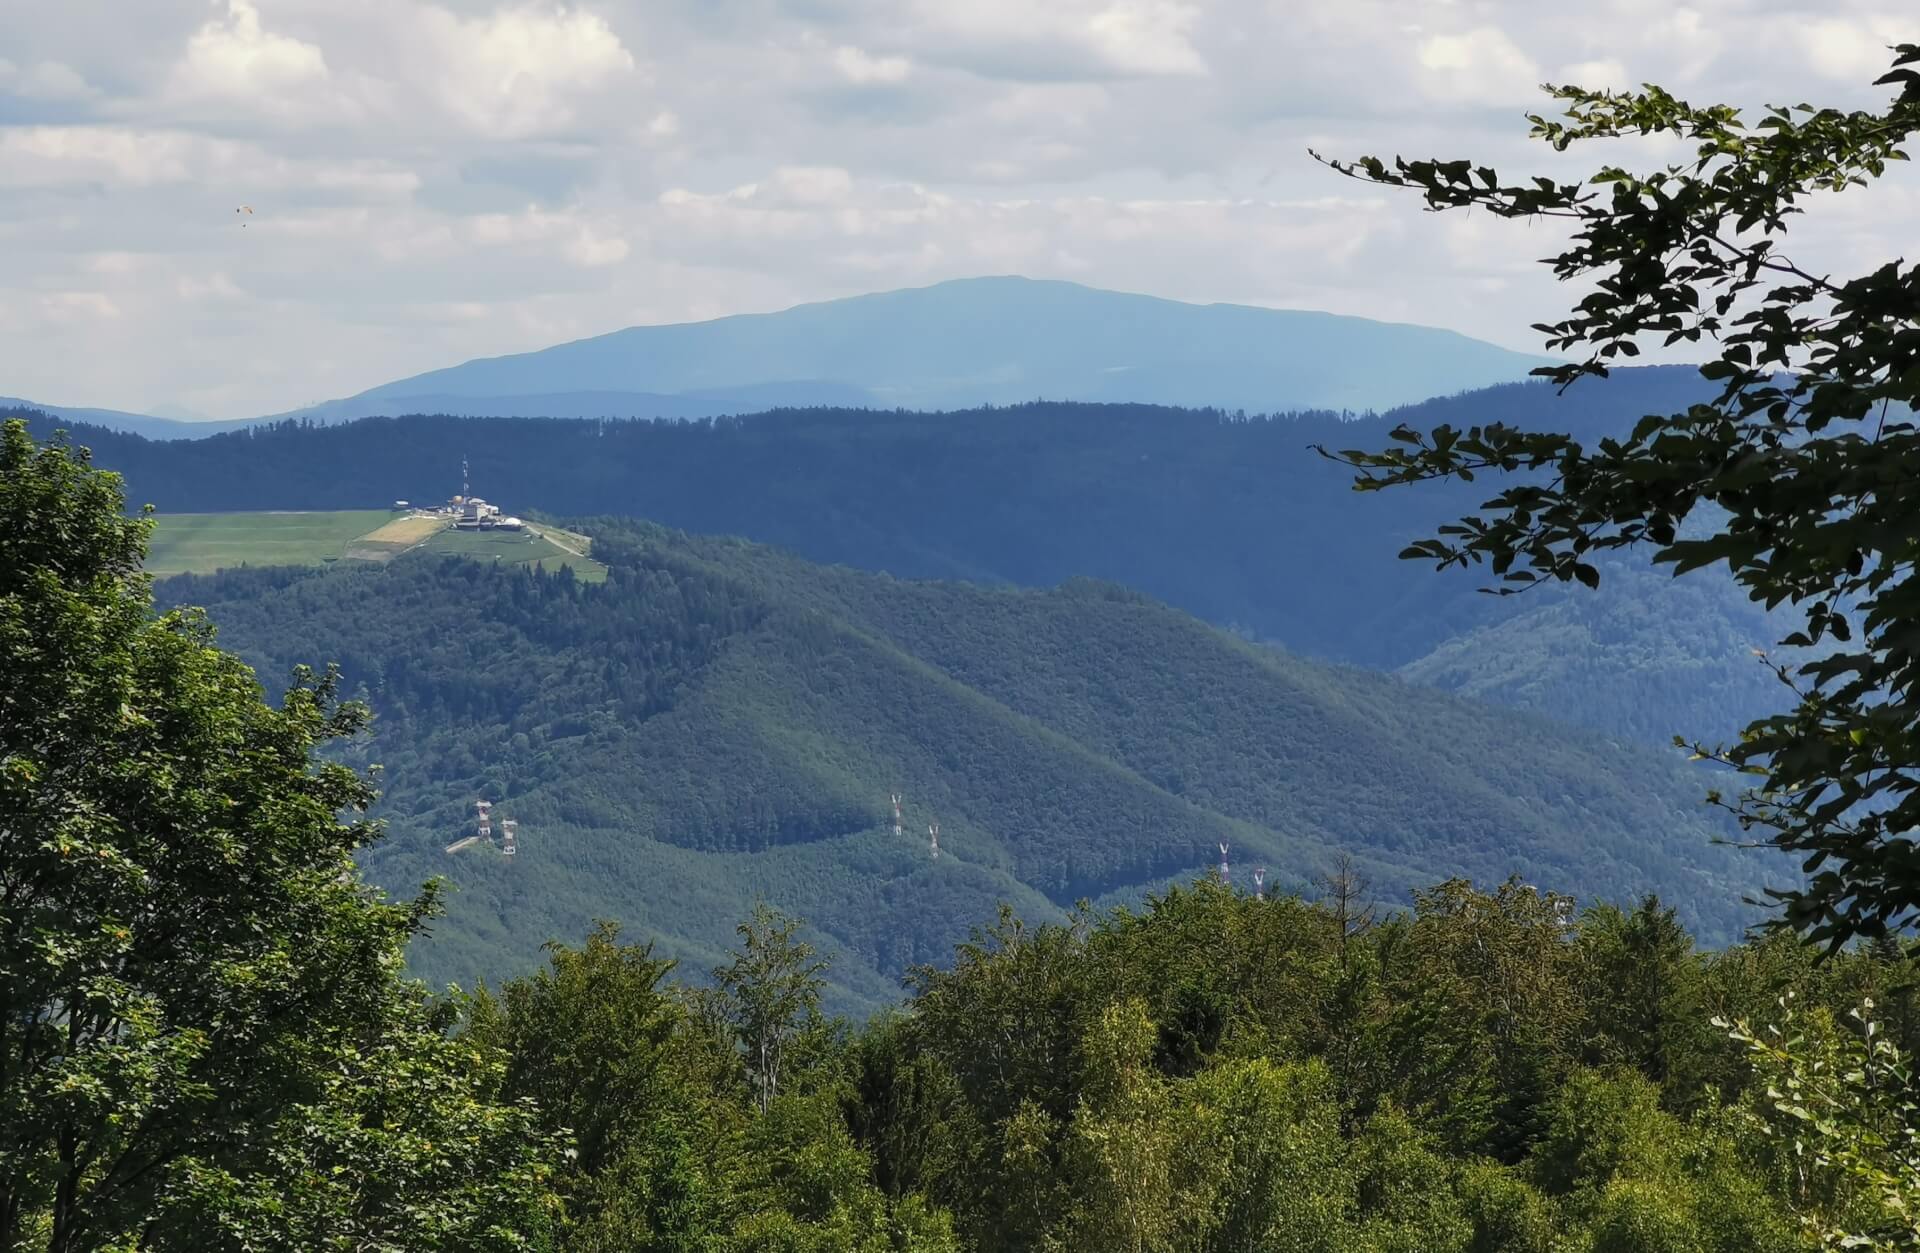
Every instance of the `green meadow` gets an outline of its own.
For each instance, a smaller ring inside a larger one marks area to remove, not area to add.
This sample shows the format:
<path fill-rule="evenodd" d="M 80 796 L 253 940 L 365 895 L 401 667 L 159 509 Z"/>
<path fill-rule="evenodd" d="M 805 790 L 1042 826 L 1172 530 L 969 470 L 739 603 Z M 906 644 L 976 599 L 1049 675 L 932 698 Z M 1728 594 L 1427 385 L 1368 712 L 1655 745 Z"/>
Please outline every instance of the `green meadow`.
<path fill-rule="evenodd" d="M 339 560 L 352 541 L 386 524 L 393 516 L 387 509 L 319 512 L 158 513 L 145 569 L 155 576 L 208 572 L 241 566 L 318 565 Z"/>
<path fill-rule="evenodd" d="M 489 530 L 464 530 L 448 527 L 419 545 L 417 551 L 456 554 L 476 559 L 533 566 L 550 570 L 569 565 L 575 569 L 576 576 L 590 582 L 602 581 L 606 576 L 606 566 L 583 555 L 588 547 L 587 537 L 549 527 L 530 527 L 523 531 Z"/>
<path fill-rule="evenodd" d="M 441 552 L 548 569 L 568 565 L 589 582 L 605 578 L 605 567 L 585 555 L 588 539 L 556 528 L 530 528 L 520 532 L 433 530 L 426 518 L 398 519 L 388 510 L 349 510 L 345 511 L 191 513 L 157 514 L 146 569 L 157 578 L 186 573 L 203 574 L 246 566 L 320 566 L 344 560 L 385 561 L 407 551 Z M 405 535 L 400 534 L 409 521 L 417 525 Z"/>

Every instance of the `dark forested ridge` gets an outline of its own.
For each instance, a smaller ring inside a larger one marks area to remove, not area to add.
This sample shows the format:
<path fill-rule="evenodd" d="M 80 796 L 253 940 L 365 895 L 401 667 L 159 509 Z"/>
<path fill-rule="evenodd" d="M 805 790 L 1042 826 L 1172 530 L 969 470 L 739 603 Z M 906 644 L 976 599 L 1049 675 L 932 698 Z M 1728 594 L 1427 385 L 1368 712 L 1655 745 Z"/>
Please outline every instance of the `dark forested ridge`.
<path fill-rule="evenodd" d="M 1679 593 L 1665 577 L 1628 564 L 1593 597 L 1550 587 L 1508 600 L 1480 595 L 1475 575 L 1410 580 L 1396 552 L 1480 495 L 1456 487 L 1362 498 L 1310 445 L 1377 446 L 1395 423 L 1554 423 L 1589 436 L 1618 430 L 1642 413 L 1684 405 L 1703 385 L 1689 368 L 1652 368 L 1584 382 L 1561 396 L 1538 384 L 1510 384 L 1375 417 L 1312 414 L 1265 417 L 1143 406 L 1038 404 L 946 414 L 813 409 L 703 422 L 610 422 L 412 417 L 318 427 L 287 424 L 189 442 L 152 442 L 97 429 L 81 433 L 101 465 L 125 472 L 131 498 L 170 511 L 357 508 L 454 492 L 463 455 L 477 487 L 496 499 L 532 502 L 552 513 L 637 515 L 694 532 L 743 535 L 821 561 L 915 576 L 1047 587 L 1081 575 L 1130 585 L 1224 627 L 1313 656 L 1383 668 L 1646 742 L 1723 733 L 1777 704 L 1778 692 L 1747 652 L 1773 640 L 1763 616 L 1737 590 L 1705 573 Z M 1500 631 L 1523 614 L 1551 618 L 1551 633 Z"/>
<path fill-rule="evenodd" d="M 1043 918 L 1081 898 L 1119 898 L 1202 871 L 1225 841 L 1242 867 L 1265 864 L 1276 887 L 1304 885 L 1343 851 L 1355 853 L 1386 899 L 1451 874 L 1496 880 L 1512 873 L 1617 900 L 1657 886 L 1723 939 L 1748 917 L 1739 902 L 1762 878 L 1759 860 L 1714 845 L 1699 798 L 1706 781 L 1650 754 L 1358 670 L 1330 668 L 1238 640 L 1136 593 L 1085 579 L 1046 592 L 910 581 L 817 566 L 738 540 L 689 538 L 651 525 L 605 520 L 590 525 L 611 574 L 603 586 L 426 556 L 365 569 L 239 571 L 163 583 L 162 599 L 207 606 L 223 638 L 271 682 L 297 661 L 336 660 L 379 715 L 356 759 L 381 764 L 390 837 L 369 864 L 395 887 L 444 872 L 461 888 L 437 940 L 419 953 L 424 971 L 458 977 L 525 966 L 541 941 L 611 916 L 702 958 L 718 950 L 732 919 L 760 894 L 808 918 L 831 940 L 848 993 L 878 1001 L 910 963 L 934 959 L 1003 900 Z M 482 849 L 447 856 L 479 796 L 521 821 L 521 852 L 510 862 Z M 907 831 L 893 837 L 887 797 L 906 794 Z M 927 825 L 940 823 L 941 858 L 929 858 Z"/>

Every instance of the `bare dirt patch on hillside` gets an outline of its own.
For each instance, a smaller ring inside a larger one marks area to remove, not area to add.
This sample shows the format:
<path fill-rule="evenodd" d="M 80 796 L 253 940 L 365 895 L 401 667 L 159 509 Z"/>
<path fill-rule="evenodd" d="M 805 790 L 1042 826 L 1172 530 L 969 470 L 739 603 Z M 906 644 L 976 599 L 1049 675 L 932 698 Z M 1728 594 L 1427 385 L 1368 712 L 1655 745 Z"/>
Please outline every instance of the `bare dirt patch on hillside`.
<path fill-rule="evenodd" d="M 366 561 L 385 562 L 431 538 L 447 525 L 447 519 L 434 515 L 412 515 L 395 519 L 351 542 L 344 553 L 347 558 Z"/>

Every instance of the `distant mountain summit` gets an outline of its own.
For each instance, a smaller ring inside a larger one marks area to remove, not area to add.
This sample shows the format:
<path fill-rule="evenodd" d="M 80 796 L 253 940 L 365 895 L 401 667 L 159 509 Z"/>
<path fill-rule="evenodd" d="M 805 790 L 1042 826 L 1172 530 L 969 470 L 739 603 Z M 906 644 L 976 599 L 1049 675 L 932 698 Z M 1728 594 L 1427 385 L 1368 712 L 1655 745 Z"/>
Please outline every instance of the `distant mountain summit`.
<path fill-rule="evenodd" d="M 1202 305 L 1051 280 L 1007 276 L 974 278 L 689 323 L 634 327 L 526 353 L 481 359 L 387 383 L 352 396 L 252 420 L 202 422 L 0 399 L 0 406 L 41 409 L 61 418 L 164 439 L 193 438 L 272 419 L 309 418 L 324 422 L 413 414 L 470 416 L 692 418 L 818 407 L 943 411 L 1033 401 L 1136 402 L 1266 413 L 1315 409 L 1377 411 L 1523 378 L 1544 360 L 1441 329 L 1316 312 L 1224 304 Z"/>
<path fill-rule="evenodd" d="M 415 412 L 558 417 L 692 417 L 819 405 L 940 410 L 1033 400 L 1136 401 L 1264 412 L 1295 409 L 1379 409 L 1523 377 L 1543 360 L 1439 329 L 1321 313 L 1223 304 L 1201 305 L 1050 280 L 987 277 L 801 305 L 777 313 L 728 316 L 704 322 L 634 327 L 529 353 L 482 359 L 385 384 L 352 397 L 283 414 L 337 420 Z"/>

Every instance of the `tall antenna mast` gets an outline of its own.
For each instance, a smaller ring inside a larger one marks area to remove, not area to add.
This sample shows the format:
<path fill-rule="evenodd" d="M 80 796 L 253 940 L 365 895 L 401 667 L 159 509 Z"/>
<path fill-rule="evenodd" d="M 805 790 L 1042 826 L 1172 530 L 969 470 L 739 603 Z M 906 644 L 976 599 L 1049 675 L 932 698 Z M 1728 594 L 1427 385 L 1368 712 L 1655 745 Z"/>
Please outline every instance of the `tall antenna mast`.
<path fill-rule="evenodd" d="M 1230 882 L 1230 875 L 1228 855 L 1229 851 L 1229 843 L 1222 842 L 1218 845 L 1221 859 L 1219 866 L 1220 881 L 1224 886 Z"/>
<path fill-rule="evenodd" d="M 899 793 L 890 793 L 893 810 L 893 833 L 896 838 L 900 837 L 903 832 L 902 797 Z"/>
<path fill-rule="evenodd" d="M 1265 866 L 1253 869 L 1253 879 L 1255 887 L 1255 900 L 1264 900 L 1263 889 L 1265 874 Z"/>
<path fill-rule="evenodd" d="M 939 855 L 939 845 L 938 841 L 939 825 L 937 821 L 930 823 L 929 829 L 931 857 L 937 861 Z"/>

